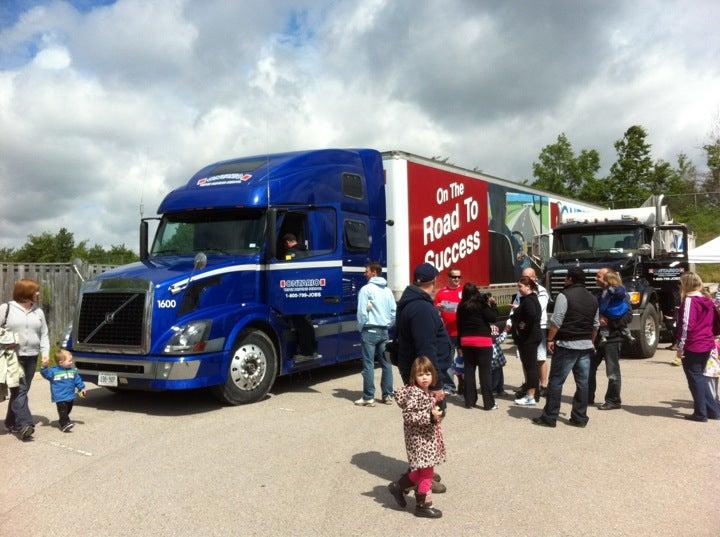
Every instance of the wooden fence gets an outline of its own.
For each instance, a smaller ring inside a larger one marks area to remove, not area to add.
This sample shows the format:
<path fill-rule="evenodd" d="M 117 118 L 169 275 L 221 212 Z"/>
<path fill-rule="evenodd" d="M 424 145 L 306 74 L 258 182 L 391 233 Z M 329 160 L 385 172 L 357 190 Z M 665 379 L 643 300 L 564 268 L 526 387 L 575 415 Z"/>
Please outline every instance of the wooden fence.
<path fill-rule="evenodd" d="M 0 300 L 6 302 L 12 299 L 13 289 L 16 281 L 25 278 L 33 279 L 41 285 L 41 299 L 42 307 L 47 318 L 51 345 L 58 342 L 68 324 L 73 321 L 76 303 L 79 295 L 79 289 L 82 282 L 73 265 L 61 263 L 0 263 L 0 289 L 2 293 Z M 113 265 L 86 265 L 79 267 L 79 271 L 85 279 L 89 279 L 114 267 Z"/>

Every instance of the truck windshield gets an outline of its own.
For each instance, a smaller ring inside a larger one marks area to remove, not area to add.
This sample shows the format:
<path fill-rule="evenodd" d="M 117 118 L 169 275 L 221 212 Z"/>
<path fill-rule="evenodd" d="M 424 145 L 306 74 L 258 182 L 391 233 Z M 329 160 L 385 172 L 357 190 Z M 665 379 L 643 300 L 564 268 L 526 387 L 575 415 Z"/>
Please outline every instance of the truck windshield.
<path fill-rule="evenodd" d="M 246 255 L 258 252 L 263 245 L 264 237 L 265 220 L 263 211 L 233 210 L 208 210 L 166 214 L 161 219 L 151 251 L 152 256 L 175 255 L 192 255 L 198 252 L 209 254 Z"/>
<path fill-rule="evenodd" d="M 554 244 L 554 256 L 559 257 L 592 257 L 599 253 L 605 256 L 617 254 L 624 256 L 628 253 L 636 253 L 642 242 L 642 230 L 638 228 L 606 229 L 599 229 L 595 228 L 584 230 L 572 230 L 556 233 Z"/>

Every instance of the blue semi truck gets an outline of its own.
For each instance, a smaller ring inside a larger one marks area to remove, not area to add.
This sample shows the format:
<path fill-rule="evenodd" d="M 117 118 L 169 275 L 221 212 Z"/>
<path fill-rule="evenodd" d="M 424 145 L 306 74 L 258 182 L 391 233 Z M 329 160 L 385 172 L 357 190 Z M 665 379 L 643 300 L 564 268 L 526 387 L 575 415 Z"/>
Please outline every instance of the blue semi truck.
<path fill-rule="evenodd" d="M 72 326 L 67 331 L 62 345 L 73 351 L 78 369 L 87 380 L 110 389 L 173 390 L 208 387 L 229 404 L 253 403 L 267 394 L 277 376 L 361 357 L 356 320 L 357 293 L 365 283 L 364 268 L 369 261 L 380 261 L 397 296 L 409 282 L 412 266 L 426 260 L 443 269 L 456 264 L 475 282 L 488 286 L 516 281 L 519 255 L 532 239 L 520 240 L 522 229 L 511 230 L 512 221 L 543 234 L 550 229 L 550 216 L 562 203 L 582 211 L 583 205 L 504 180 L 400 152 L 381 153 L 371 149 L 328 149 L 248 157 L 215 163 L 198 171 L 185 185 L 170 192 L 160 204 L 157 230 L 150 245 L 147 218 L 140 225 L 140 262 L 113 269 L 82 285 Z M 298 325 L 310 327 L 316 346 L 314 355 L 298 353 Z M 301 247 L 298 255 L 285 255 L 282 237 L 293 233 Z M 522 222 L 511 214 L 522 208 Z M 518 206 L 523 195 L 532 201 Z"/>

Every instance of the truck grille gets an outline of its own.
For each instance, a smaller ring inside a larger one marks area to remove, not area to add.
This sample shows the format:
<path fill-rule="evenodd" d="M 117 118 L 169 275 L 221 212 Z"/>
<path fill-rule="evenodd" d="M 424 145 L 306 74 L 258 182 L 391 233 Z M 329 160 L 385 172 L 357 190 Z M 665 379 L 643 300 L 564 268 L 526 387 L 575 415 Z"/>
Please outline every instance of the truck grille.
<path fill-rule="evenodd" d="M 83 293 L 80 309 L 77 334 L 77 342 L 82 345 L 99 346 L 107 345 L 138 348 L 142 346 L 145 308 L 145 293 L 118 292 Z"/>
<path fill-rule="evenodd" d="M 563 290 L 565 283 L 565 278 L 568 271 L 564 269 L 553 271 L 550 275 L 550 286 L 549 291 L 551 299 L 554 301 L 558 293 Z M 599 287 L 596 282 L 595 277 L 598 269 L 594 268 L 592 269 L 584 269 L 585 275 L 585 286 L 591 293 L 595 294 L 599 291 Z"/>
<path fill-rule="evenodd" d="M 145 369 L 143 365 L 118 364 L 110 363 L 104 363 L 88 362 L 83 360 L 81 361 L 76 361 L 75 364 L 78 369 L 85 371 L 95 371 L 127 373 L 143 374 L 145 373 Z"/>

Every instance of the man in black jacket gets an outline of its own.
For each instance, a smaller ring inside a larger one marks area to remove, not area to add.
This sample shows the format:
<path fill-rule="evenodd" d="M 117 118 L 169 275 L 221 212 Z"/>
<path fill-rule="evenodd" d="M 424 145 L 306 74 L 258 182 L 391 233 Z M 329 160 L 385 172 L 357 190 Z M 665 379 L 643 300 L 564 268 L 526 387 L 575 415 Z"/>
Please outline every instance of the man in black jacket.
<path fill-rule="evenodd" d="M 439 380 L 438 384 L 430 387 L 439 399 L 439 406 L 445 413 L 446 405 L 442 385 L 447 382 L 453 383 L 447 370 L 449 369 L 452 350 L 450 339 L 438 311 L 433 302 L 433 297 L 438 270 L 430 263 L 422 263 L 415 268 L 413 279 L 414 283 L 406 287 L 398 303 L 396 315 L 396 322 L 398 346 L 398 367 L 404 384 L 409 384 L 412 364 L 417 357 L 426 356 L 430 359 L 438 372 Z M 446 492 L 446 487 L 441 483 L 438 475 L 434 473 L 431 490 L 434 494 Z"/>
<path fill-rule="evenodd" d="M 573 372 L 576 385 L 576 391 L 573 399 L 571 415 L 568 424 L 578 427 L 585 427 L 588 421 L 587 413 L 588 397 L 588 381 L 591 359 L 594 349 L 594 341 L 599 326 L 598 305 L 597 300 L 584 286 L 584 271 L 576 266 L 568 269 L 563 290 L 557 297 L 553 314 L 548 323 L 547 348 L 548 352 L 553 354 L 551 365 L 546 404 L 542 415 L 532 419 L 535 424 L 548 427 L 555 427 L 558 418 L 561 400 L 562 387 L 569 373 Z"/>
<path fill-rule="evenodd" d="M 438 372 L 440 386 L 433 388 L 439 390 L 443 384 L 453 384 L 448 372 L 451 356 L 451 343 L 447 332 L 437 309 L 434 304 L 432 295 L 438 274 L 434 266 L 428 263 L 424 263 L 417 266 L 414 272 L 414 282 L 405 289 L 398 303 L 397 313 L 398 365 L 403 382 L 408 385 L 410 379 L 410 371 L 412 364 L 417 357 L 426 356 L 431 360 Z"/>

